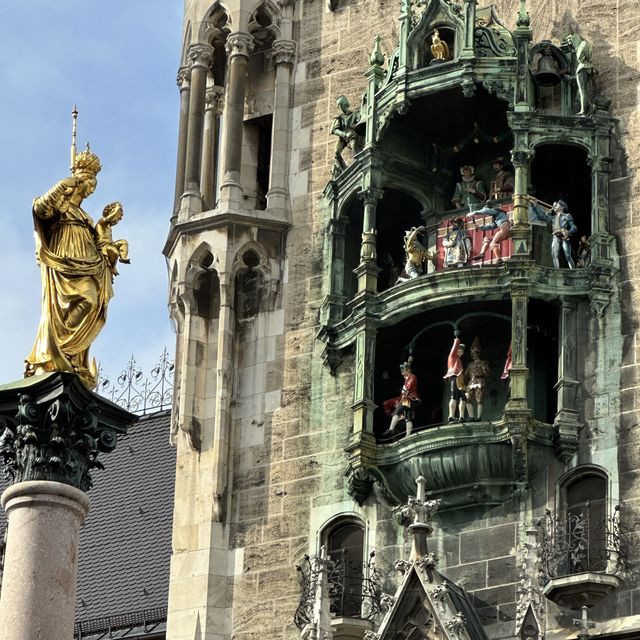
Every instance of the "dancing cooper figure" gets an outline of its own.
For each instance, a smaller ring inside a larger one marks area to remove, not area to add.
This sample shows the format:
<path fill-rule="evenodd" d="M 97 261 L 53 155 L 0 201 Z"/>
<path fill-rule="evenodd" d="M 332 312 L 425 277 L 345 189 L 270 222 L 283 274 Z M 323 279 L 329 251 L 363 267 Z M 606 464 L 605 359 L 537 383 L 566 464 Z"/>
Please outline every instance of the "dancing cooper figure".
<path fill-rule="evenodd" d="M 112 265 L 100 246 L 99 238 L 92 219 L 81 207 L 82 202 L 96 190 L 96 177 L 101 168 L 99 158 L 88 148 L 77 155 L 75 149 L 75 124 L 77 113 L 74 108 L 74 124 L 72 148 L 71 176 L 58 181 L 48 192 L 34 200 L 33 205 L 37 260 L 41 268 L 42 286 L 42 312 L 34 345 L 26 360 L 25 377 L 55 371 L 76 373 L 89 388 L 95 388 L 97 372 L 95 359 L 89 361 L 89 348 L 105 324 L 108 304 L 113 295 L 112 280 Z"/>

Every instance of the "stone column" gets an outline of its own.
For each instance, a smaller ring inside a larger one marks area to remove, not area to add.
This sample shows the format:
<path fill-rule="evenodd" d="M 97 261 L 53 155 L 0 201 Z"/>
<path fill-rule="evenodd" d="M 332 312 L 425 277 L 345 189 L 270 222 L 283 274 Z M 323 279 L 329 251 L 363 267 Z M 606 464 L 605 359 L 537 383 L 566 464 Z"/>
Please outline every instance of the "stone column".
<path fill-rule="evenodd" d="M 515 93 L 515 112 L 527 112 L 534 109 L 534 100 L 535 94 L 530 76 L 529 67 L 529 47 L 532 37 L 532 31 L 530 27 L 530 17 L 526 9 L 526 4 L 525 0 L 520 0 L 520 5 L 519 12 L 516 18 L 516 25 L 515 36 L 517 52 L 517 69 Z"/>
<path fill-rule="evenodd" d="M 324 301 L 321 312 L 324 323 L 332 323 L 342 321 L 346 299 L 344 282 L 345 276 L 345 249 L 346 229 L 348 222 L 348 217 L 342 216 L 330 220 L 325 241 L 325 257 L 330 268 L 325 271 L 325 290 L 329 292 Z"/>
<path fill-rule="evenodd" d="M 3 494 L 1 501 L 7 516 L 9 532 L 5 554 L 5 567 L 0 602 L 0 623 L 3 640 L 56 640 L 73 638 L 75 615 L 79 533 L 89 509 L 90 502 L 87 496 L 77 488 L 57 482 L 31 481 L 10 486 Z"/>
<path fill-rule="evenodd" d="M 529 165 L 533 153 L 524 149 L 517 149 L 512 152 L 512 161 L 515 169 L 514 178 L 514 202 L 512 238 L 513 246 L 512 259 L 529 259 L 531 251 L 531 229 L 529 221 L 527 196 L 528 192 Z"/>
<path fill-rule="evenodd" d="M 557 413 L 554 420 L 554 426 L 557 431 L 557 446 L 560 457 L 565 461 L 569 460 L 577 449 L 578 433 L 581 426 L 577 409 L 578 403 L 578 391 L 580 384 L 577 378 L 577 305 L 575 300 L 565 297 L 562 301 L 559 322 L 559 329 L 558 380 L 555 387 L 557 394 Z"/>
<path fill-rule="evenodd" d="M 287 198 L 288 189 L 289 156 L 291 121 L 290 97 L 291 85 L 291 76 L 295 58 L 296 46 L 295 42 L 290 40 L 276 40 L 272 47 L 272 58 L 276 68 L 276 73 L 274 89 L 274 104 L 270 164 L 269 187 L 267 195 L 267 209 L 284 213 L 288 208 Z"/>
<path fill-rule="evenodd" d="M 219 163 L 217 162 L 219 137 L 219 119 L 221 115 L 224 97 L 224 88 L 219 86 L 212 86 L 207 88 L 205 99 L 204 140 L 201 175 L 202 195 L 206 206 L 210 209 L 214 209 L 216 201 L 217 175 Z"/>
<path fill-rule="evenodd" d="M 254 46 L 254 39 L 249 33 L 241 32 L 234 32 L 229 35 L 226 42 L 226 49 L 228 56 L 228 68 L 224 110 L 225 115 L 222 136 L 223 175 L 221 189 L 221 198 L 222 206 L 227 209 L 239 209 L 241 205 L 242 188 L 241 183 L 241 164 L 243 133 L 244 111 L 248 57 Z"/>
<path fill-rule="evenodd" d="M 476 23 L 476 10 L 477 0 L 465 0 L 464 7 L 465 21 L 464 38 L 461 49 L 460 59 L 473 59 L 475 55 L 474 43 Z"/>
<path fill-rule="evenodd" d="M 363 318 L 362 325 L 356 337 L 356 367 L 354 385 L 353 424 L 353 435 L 357 441 L 363 432 L 373 435 L 373 417 L 376 406 L 373 400 L 374 392 L 376 330 L 375 325 Z"/>
<path fill-rule="evenodd" d="M 100 452 L 107 453 L 115 449 L 118 434 L 124 434 L 137 417 L 88 390 L 75 374 L 55 372 L 0 387 L 0 424 L 4 429 L 0 439 L 0 457 L 13 484 L 2 495 L 1 502 L 6 511 L 8 524 L 2 589 L 0 593 L 0 630 L 3 640 L 69 640 L 73 639 L 79 531 L 89 510 L 89 500 L 85 494 L 92 485 L 91 470 L 102 466 L 97 459 Z"/>
<path fill-rule="evenodd" d="M 615 241 L 610 234 L 609 223 L 609 205 L 610 175 L 612 159 L 610 155 L 610 134 L 609 125 L 602 125 L 598 124 L 592 143 L 592 149 L 588 161 L 591 168 L 592 197 L 591 210 L 591 254 L 592 264 L 600 266 L 611 266 L 611 261 L 615 252 Z M 579 235 L 583 235 L 583 231 L 579 229 Z M 571 203 L 569 205 L 571 212 Z"/>
<path fill-rule="evenodd" d="M 178 70 L 177 79 L 177 83 L 180 90 L 180 112 L 178 132 L 178 142 L 176 168 L 176 177 L 173 216 L 175 218 L 179 210 L 181 197 L 184 192 L 185 181 L 188 117 L 190 94 L 190 67 L 182 67 Z"/>
<path fill-rule="evenodd" d="M 200 176 L 203 140 L 206 81 L 210 66 L 213 59 L 213 46 L 206 44 L 196 44 L 189 47 L 188 56 L 191 66 L 191 85 L 188 120 L 185 177 L 185 191 L 181 206 L 187 209 L 186 215 L 202 211 L 202 198 L 200 188 Z"/>
<path fill-rule="evenodd" d="M 511 286 L 512 316 L 512 366 L 510 374 L 510 398 L 507 404 L 507 410 L 528 410 L 527 391 L 528 368 L 527 363 L 527 334 L 529 287 L 527 278 L 519 279 L 513 278 Z"/>
<path fill-rule="evenodd" d="M 358 292 L 362 291 L 377 292 L 377 276 L 380 270 L 377 264 L 377 255 L 376 244 L 377 240 L 376 221 L 376 213 L 378 200 L 383 197 L 383 190 L 373 187 L 369 187 L 358 194 L 364 203 L 363 228 L 360 258 L 360 263 L 356 270 L 356 274 L 358 277 Z"/>

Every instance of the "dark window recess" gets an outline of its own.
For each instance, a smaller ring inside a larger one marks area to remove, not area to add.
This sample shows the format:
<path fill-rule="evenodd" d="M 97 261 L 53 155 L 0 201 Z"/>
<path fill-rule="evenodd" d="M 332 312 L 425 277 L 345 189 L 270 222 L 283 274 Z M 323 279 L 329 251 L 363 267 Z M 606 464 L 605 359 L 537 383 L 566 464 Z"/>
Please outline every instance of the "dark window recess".
<path fill-rule="evenodd" d="M 266 210 L 266 195 L 269 188 L 270 160 L 271 154 L 272 132 L 272 115 L 268 114 L 245 122 L 245 128 L 250 129 L 248 139 L 257 146 L 255 157 L 256 166 L 255 183 L 255 208 L 259 210 Z"/>
<path fill-rule="evenodd" d="M 218 275 L 215 270 L 207 270 L 198 276 L 194 293 L 195 302 L 196 302 L 197 315 L 205 319 L 210 320 L 219 318 L 220 304 L 220 287 Z"/>
<path fill-rule="evenodd" d="M 243 319 L 253 317 L 260 311 L 264 278 L 262 272 L 254 270 L 260 262 L 258 255 L 254 251 L 250 250 L 243 255 L 243 261 L 248 269 L 244 271 L 239 272 L 236 278 L 236 312 L 238 319 Z"/>
<path fill-rule="evenodd" d="M 356 618 L 361 617 L 363 594 L 364 562 L 364 531 L 360 525 L 349 523 L 334 528 L 328 535 L 328 553 L 335 564 L 329 580 L 330 598 L 331 615 Z"/>
<path fill-rule="evenodd" d="M 272 130 L 272 116 L 268 115 L 260 118 L 258 146 L 258 155 L 257 178 L 260 208 L 265 210 L 266 206 L 266 196 L 269 186 L 270 160 L 271 154 Z"/>
<path fill-rule="evenodd" d="M 605 571 L 607 564 L 607 504 L 606 500 L 607 492 L 607 480 L 599 475 L 590 475 L 581 477 L 566 486 L 567 523 L 568 535 L 573 538 L 582 540 L 582 553 L 574 553 L 570 560 L 570 573 L 576 573 L 584 571 Z"/>

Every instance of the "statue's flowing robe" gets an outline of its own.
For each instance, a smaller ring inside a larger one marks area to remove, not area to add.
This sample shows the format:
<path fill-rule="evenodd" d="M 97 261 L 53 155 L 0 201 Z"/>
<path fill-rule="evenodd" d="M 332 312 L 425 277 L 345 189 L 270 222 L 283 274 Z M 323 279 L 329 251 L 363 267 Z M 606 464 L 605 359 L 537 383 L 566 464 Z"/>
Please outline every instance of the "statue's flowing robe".
<path fill-rule="evenodd" d="M 66 371 L 78 373 L 89 386 L 95 386 L 95 367 L 90 365 L 88 355 L 89 347 L 105 323 L 108 302 L 113 295 L 111 273 L 105 258 L 97 249 L 93 221 L 81 208 L 60 197 L 51 197 L 52 192 L 35 200 L 33 209 L 36 240 L 36 252 L 42 274 L 42 313 L 34 346 L 27 360 L 27 374 L 40 373 L 48 371 Z"/>

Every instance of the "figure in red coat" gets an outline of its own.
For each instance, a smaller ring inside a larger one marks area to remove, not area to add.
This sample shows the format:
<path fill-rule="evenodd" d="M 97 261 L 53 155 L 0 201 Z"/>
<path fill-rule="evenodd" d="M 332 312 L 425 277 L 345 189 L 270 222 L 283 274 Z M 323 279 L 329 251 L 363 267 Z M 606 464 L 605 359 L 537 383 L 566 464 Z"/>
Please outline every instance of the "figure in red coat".
<path fill-rule="evenodd" d="M 454 330 L 454 341 L 448 357 L 447 371 L 443 378 L 449 380 L 450 388 L 449 413 L 448 422 L 464 421 L 466 408 L 466 400 L 464 376 L 464 367 L 461 359 L 465 351 L 465 345 L 461 343 L 459 330 Z M 458 409 L 458 414 L 459 418 L 456 418 L 456 409 Z"/>
<path fill-rule="evenodd" d="M 404 379 L 404 383 L 401 392 L 400 396 L 387 400 L 383 404 L 384 412 L 391 416 L 390 428 L 381 435 L 385 438 L 395 435 L 398 422 L 404 419 L 406 426 L 406 436 L 410 435 L 413 427 L 414 411 L 414 407 L 421 402 L 417 390 L 418 381 L 416 376 L 412 371 L 412 366 L 413 356 L 409 356 L 406 362 L 400 365 L 400 369 Z"/>

